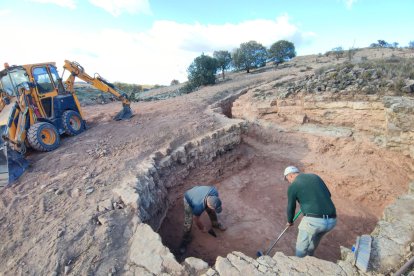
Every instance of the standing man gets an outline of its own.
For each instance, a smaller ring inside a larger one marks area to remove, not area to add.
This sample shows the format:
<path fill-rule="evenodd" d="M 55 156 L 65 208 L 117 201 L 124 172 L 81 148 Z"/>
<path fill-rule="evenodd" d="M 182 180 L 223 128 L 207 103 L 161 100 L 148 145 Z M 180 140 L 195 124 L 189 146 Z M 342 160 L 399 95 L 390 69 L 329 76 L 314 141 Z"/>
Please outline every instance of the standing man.
<path fill-rule="evenodd" d="M 307 173 L 300 173 L 299 169 L 293 166 L 288 166 L 284 172 L 284 179 L 291 183 L 288 189 L 287 222 L 287 226 L 292 226 L 296 207 L 296 200 L 299 204 L 304 217 L 299 225 L 299 231 L 296 244 L 296 256 L 300 257 L 313 256 L 316 249 L 321 239 L 324 235 L 335 227 L 336 223 L 336 210 L 331 198 L 331 193 L 321 178 L 315 174 Z"/>
<path fill-rule="evenodd" d="M 206 227 L 203 224 L 200 219 L 201 214 L 206 211 L 211 221 L 211 226 L 225 232 L 226 228 L 222 224 L 218 222 L 217 213 L 221 213 L 222 209 L 222 204 L 220 199 L 218 193 L 217 189 L 213 186 L 196 186 L 185 192 L 184 197 L 184 229 L 183 238 L 180 247 L 180 253 L 184 254 L 187 246 L 191 240 L 191 232 L 193 217 L 198 228 L 204 233 L 208 232 L 214 234 L 215 234 L 212 229 L 208 231 Z"/>

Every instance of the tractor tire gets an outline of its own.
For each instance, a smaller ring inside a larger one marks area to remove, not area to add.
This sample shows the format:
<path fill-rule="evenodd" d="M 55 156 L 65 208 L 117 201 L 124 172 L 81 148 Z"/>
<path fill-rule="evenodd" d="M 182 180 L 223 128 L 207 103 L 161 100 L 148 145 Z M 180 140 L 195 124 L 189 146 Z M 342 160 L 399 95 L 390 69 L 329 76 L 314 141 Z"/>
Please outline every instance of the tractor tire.
<path fill-rule="evenodd" d="M 62 114 L 62 118 L 63 126 L 67 135 L 74 136 L 79 134 L 84 131 L 85 127 L 84 121 L 83 120 L 78 112 L 71 110 L 67 110 Z"/>
<path fill-rule="evenodd" d="M 29 128 L 27 137 L 30 145 L 33 149 L 40 151 L 46 152 L 51 151 L 59 147 L 60 143 L 60 137 L 58 132 L 55 126 L 47 122 L 40 122 L 33 125 Z"/>

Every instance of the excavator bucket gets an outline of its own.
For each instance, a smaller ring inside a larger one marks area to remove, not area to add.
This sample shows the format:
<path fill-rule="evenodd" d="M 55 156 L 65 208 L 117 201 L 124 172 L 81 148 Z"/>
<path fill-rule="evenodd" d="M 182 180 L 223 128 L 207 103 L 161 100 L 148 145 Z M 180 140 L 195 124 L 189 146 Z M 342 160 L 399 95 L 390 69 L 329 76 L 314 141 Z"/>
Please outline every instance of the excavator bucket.
<path fill-rule="evenodd" d="M 126 120 L 132 117 L 133 116 L 132 111 L 129 105 L 123 105 L 123 107 L 121 111 L 117 113 L 117 114 L 114 118 L 114 120 L 118 121 L 121 120 Z"/>
<path fill-rule="evenodd" d="M 6 186 L 16 180 L 27 168 L 29 164 L 20 153 L 10 148 L 7 141 L 3 139 L 3 136 L 7 137 L 7 127 L 8 121 L 10 117 L 13 113 L 13 109 L 15 105 L 16 100 L 15 98 L 10 100 L 10 104 L 6 105 L 0 113 L 0 187 Z"/>
<path fill-rule="evenodd" d="M 6 144 L 2 142 L 0 137 L 1 144 L 0 149 L 0 187 L 6 186 L 14 181 L 24 173 L 30 163 L 19 153 L 9 148 Z"/>
<path fill-rule="evenodd" d="M 9 182 L 9 175 L 7 157 L 7 149 L 3 148 L 1 148 L 0 153 L 0 187 L 6 186 Z"/>

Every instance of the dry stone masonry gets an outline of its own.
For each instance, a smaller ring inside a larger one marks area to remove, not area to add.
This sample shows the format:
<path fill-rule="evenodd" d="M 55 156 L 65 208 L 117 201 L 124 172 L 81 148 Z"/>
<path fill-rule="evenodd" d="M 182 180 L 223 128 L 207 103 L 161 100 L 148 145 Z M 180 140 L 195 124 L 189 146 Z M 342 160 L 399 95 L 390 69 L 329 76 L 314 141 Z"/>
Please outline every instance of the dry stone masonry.
<path fill-rule="evenodd" d="M 237 119 L 233 124 L 195 140 L 190 141 L 175 149 L 164 149 L 153 154 L 146 163 L 141 164 L 137 175 L 127 177 L 121 187 L 114 190 L 114 194 L 126 204 L 136 210 L 137 216 L 134 220 L 127 263 L 125 267 L 126 275 L 297 275 L 356 275 L 363 274 L 354 265 L 353 253 L 348 248 L 342 248 L 342 259 L 336 263 L 324 261 L 313 257 L 299 258 L 285 255 L 278 251 L 273 257 L 265 256 L 255 259 L 249 257 L 240 252 L 233 252 L 224 257 L 218 257 L 214 267 L 210 267 L 202 260 L 191 257 L 180 264 L 162 243 L 158 234 L 153 231 L 158 229 L 168 209 L 167 190 L 183 180 L 193 168 L 214 162 L 215 158 L 238 146 L 241 141 L 241 135 L 247 124 Z M 308 99 L 305 101 L 295 100 L 267 101 L 276 113 L 283 113 L 283 107 L 288 106 L 287 102 L 293 106 L 296 114 L 309 114 L 311 119 L 321 121 L 324 116 L 317 117 L 316 114 L 324 114 L 324 109 L 338 111 L 345 108 L 352 110 L 356 113 L 371 111 L 380 119 L 375 135 L 383 137 L 386 146 L 392 146 L 412 156 L 413 141 L 412 137 L 413 122 L 412 117 L 414 104 L 412 100 L 401 98 L 387 97 L 380 101 L 358 101 L 326 102 L 314 98 L 313 102 Z M 372 235 L 374 239 L 371 260 L 373 274 L 390 272 L 408 252 L 413 239 L 414 219 L 414 183 L 411 183 L 410 191 L 385 210 L 383 219 L 378 224 Z M 226 112 L 217 103 L 212 107 L 215 111 Z M 370 131 L 362 126 L 357 125 L 353 131 Z M 241 110 L 236 103 L 233 112 L 240 115 Z M 263 109 L 258 108 L 254 111 L 261 116 Z M 341 125 L 347 125 L 344 119 Z"/>
<path fill-rule="evenodd" d="M 137 176 L 129 177 L 122 183 L 121 187 L 114 190 L 116 196 L 121 197 L 123 201 L 131 206 L 138 211 L 138 216 L 142 221 L 147 223 L 157 230 L 160 226 L 165 215 L 168 209 L 167 200 L 167 189 L 179 184 L 189 173 L 194 168 L 213 162 L 216 157 L 225 153 L 238 145 L 241 140 L 241 133 L 245 123 L 236 123 L 213 132 L 208 135 L 189 142 L 173 150 L 169 149 L 165 149 L 157 152 L 150 156 L 149 160 L 140 164 Z"/>

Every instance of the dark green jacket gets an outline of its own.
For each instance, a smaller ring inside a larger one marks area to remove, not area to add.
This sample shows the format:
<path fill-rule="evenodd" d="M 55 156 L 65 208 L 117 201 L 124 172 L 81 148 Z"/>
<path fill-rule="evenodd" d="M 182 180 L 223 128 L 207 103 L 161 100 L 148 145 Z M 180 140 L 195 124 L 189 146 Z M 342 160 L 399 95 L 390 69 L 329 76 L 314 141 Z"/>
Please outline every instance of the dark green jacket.
<path fill-rule="evenodd" d="M 296 205 L 296 201 L 298 201 L 303 214 L 326 215 L 336 215 L 336 210 L 331 198 L 329 190 L 322 179 L 315 174 L 310 174 L 300 173 L 295 179 L 288 189 L 288 195 L 287 218 L 288 222 L 292 224 L 295 213 Z"/>

